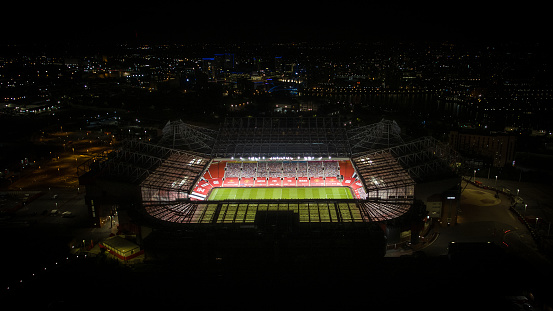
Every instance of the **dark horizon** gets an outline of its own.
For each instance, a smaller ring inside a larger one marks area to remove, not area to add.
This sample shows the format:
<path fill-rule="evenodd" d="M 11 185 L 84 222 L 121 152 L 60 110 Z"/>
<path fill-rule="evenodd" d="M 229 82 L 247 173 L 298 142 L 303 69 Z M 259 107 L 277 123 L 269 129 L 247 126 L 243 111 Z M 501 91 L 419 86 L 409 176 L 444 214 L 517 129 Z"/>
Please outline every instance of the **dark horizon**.
<path fill-rule="evenodd" d="M 1 21 L 3 32 L 0 44 L 32 44 L 55 43 L 75 44 L 94 43 L 170 43 L 217 42 L 224 43 L 245 41 L 265 43 L 274 42 L 315 41 L 319 42 L 338 41 L 358 41 L 363 42 L 405 40 L 410 41 L 509 42 L 546 42 L 547 38 L 542 35 L 546 29 L 545 11 L 528 6 L 524 7 L 504 6 L 499 7 L 444 4 L 438 5 L 418 5 L 376 4 L 368 8 L 357 5 L 326 7 L 322 5 L 300 10 L 292 4 L 280 3 L 265 9 L 254 6 L 221 6 L 199 5 L 180 7 L 169 6 L 110 8 L 100 7 L 84 8 L 13 8 L 6 10 L 12 17 Z"/>

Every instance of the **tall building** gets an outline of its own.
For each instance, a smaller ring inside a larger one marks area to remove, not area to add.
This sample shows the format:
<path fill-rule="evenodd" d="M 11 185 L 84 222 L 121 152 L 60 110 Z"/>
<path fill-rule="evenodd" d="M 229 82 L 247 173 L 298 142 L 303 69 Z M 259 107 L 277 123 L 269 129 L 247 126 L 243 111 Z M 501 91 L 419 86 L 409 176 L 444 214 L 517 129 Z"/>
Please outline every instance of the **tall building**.
<path fill-rule="evenodd" d="M 224 56 L 224 60 L 223 69 L 227 70 L 231 70 L 235 68 L 235 55 L 232 53 L 225 53 Z"/>
<path fill-rule="evenodd" d="M 215 58 L 211 58 L 207 57 L 209 58 L 202 58 L 201 65 L 201 69 L 203 73 L 207 74 L 208 78 L 213 80 L 216 76 L 217 70 L 216 65 Z"/>
<path fill-rule="evenodd" d="M 488 162 L 495 167 L 503 167 L 507 165 L 512 165 L 515 155 L 515 149 L 516 137 L 514 136 L 503 133 L 483 133 L 467 132 L 451 131 L 449 135 L 449 143 L 451 147 L 467 157 L 481 158 L 483 160 Z"/>
<path fill-rule="evenodd" d="M 225 70 L 231 70 L 235 68 L 235 58 L 233 53 L 226 53 L 222 54 L 214 54 L 214 62 L 216 67 L 218 71 Z"/>
<path fill-rule="evenodd" d="M 281 56 L 277 56 L 276 58 L 275 56 L 275 66 L 274 71 L 279 73 L 282 72 L 283 66 L 283 60 Z"/>

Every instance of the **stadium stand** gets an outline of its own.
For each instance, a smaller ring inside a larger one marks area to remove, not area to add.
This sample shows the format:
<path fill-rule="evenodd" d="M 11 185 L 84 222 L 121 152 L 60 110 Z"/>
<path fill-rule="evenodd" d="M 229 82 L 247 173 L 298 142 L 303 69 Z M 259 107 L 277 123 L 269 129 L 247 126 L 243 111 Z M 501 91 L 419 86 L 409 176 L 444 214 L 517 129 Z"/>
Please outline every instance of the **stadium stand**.
<path fill-rule="evenodd" d="M 282 162 L 278 161 L 274 161 L 276 162 L 268 162 L 269 177 L 276 177 L 281 178 L 282 176 L 282 166 L 283 168 Z"/>
<path fill-rule="evenodd" d="M 226 168 L 224 177 L 227 178 L 231 177 L 234 178 L 239 178 L 241 173 L 242 163 L 240 162 L 227 162 L 226 164 Z"/>
<path fill-rule="evenodd" d="M 361 155 L 352 159 L 357 168 L 363 183 L 360 183 L 360 188 L 364 184 L 368 193 L 368 198 L 381 199 L 393 199 L 414 198 L 414 187 L 415 183 L 413 180 L 399 164 L 395 158 L 388 152 L 376 152 Z"/>
<path fill-rule="evenodd" d="M 257 162 L 245 162 L 242 164 L 242 168 L 241 177 L 250 178 L 256 178 Z"/>
<path fill-rule="evenodd" d="M 324 176 L 323 169 L 323 162 L 317 161 L 309 161 L 308 164 L 308 177 L 322 177 Z"/>
<path fill-rule="evenodd" d="M 268 186 L 274 186 L 278 187 L 282 186 L 282 179 L 279 177 L 269 177 L 268 180 Z"/>
<path fill-rule="evenodd" d="M 415 180 L 421 181 L 426 178 L 458 170 L 461 161 L 448 146 L 430 137 L 404 142 L 397 124 L 383 120 L 379 124 L 349 129 L 337 118 L 249 118 L 227 118 L 217 132 L 177 122 L 168 123 L 158 144 L 131 140 L 123 142 L 121 147 L 101 161 L 88 161 L 78 167 L 80 183 L 101 186 L 100 181 L 105 180 L 123 181 L 139 188 L 136 199 L 149 215 L 161 221 L 180 223 L 251 222 L 258 211 L 269 211 L 272 206 L 287 206 L 288 210 L 299 211 L 300 221 L 344 222 L 349 221 L 378 221 L 395 218 L 405 213 L 414 199 Z M 333 199 L 309 202 L 289 200 L 261 201 L 225 203 L 226 199 L 213 204 L 204 201 L 214 187 L 265 187 L 284 186 L 288 187 L 331 186 L 348 186 L 358 200 Z M 103 198 L 94 194 L 102 191 L 89 192 L 98 204 Z M 90 211 L 101 206 L 87 203 Z M 227 218 L 235 209 L 237 217 Z"/>
<path fill-rule="evenodd" d="M 338 161 L 325 161 L 324 164 L 324 177 L 338 177 L 339 174 L 340 176 L 340 170 L 339 166 Z"/>
<path fill-rule="evenodd" d="M 325 186 L 342 186 L 342 183 L 338 181 L 337 177 L 325 177 Z"/>
<path fill-rule="evenodd" d="M 301 177 L 307 177 L 307 162 L 303 161 L 299 161 L 301 162 L 297 162 L 297 177 L 303 176 Z"/>
<path fill-rule="evenodd" d="M 297 178 L 297 185 L 300 186 L 309 186 L 309 178 L 307 177 L 302 176 Z"/>
<path fill-rule="evenodd" d="M 325 186 L 324 182 L 324 178 L 320 177 L 313 177 L 311 178 L 310 179 L 310 186 Z"/>
<path fill-rule="evenodd" d="M 252 177 L 244 177 L 240 178 L 240 186 L 243 187 L 250 187 L 255 186 L 255 179 Z"/>
<path fill-rule="evenodd" d="M 350 187 L 356 198 L 367 199 L 367 193 L 364 188 L 362 182 L 357 175 L 351 162 L 347 160 L 334 160 L 330 161 L 262 161 L 258 162 L 252 161 L 214 161 L 194 188 L 190 198 L 196 200 L 206 200 L 210 190 L 215 187 L 279 187 L 340 186 Z M 393 195 L 401 197 L 398 193 Z"/>
<path fill-rule="evenodd" d="M 255 181 L 255 186 L 258 187 L 266 187 L 267 185 L 267 178 L 265 177 L 257 177 Z"/>
<path fill-rule="evenodd" d="M 295 162 L 283 162 L 283 177 L 297 177 L 297 163 Z"/>
<path fill-rule="evenodd" d="M 268 173 L 268 169 L 267 162 L 258 162 L 257 175 L 258 179 L 260 177 L 265 177 L 263 178 L 269 177 Z"/>
<path fill-rule="evenodd" d="M 288 187 L 293 187 L 297 186 L 297 179 L 294 177 L 284 177 L 283 180 L 283 186 Z"/>
<path fill-rule="evenodd" d="M 197 205 L 193 203 L 181 202 L 176 202 L 174 203 L 165 204 L 159 203 L 149 203 L 145 205 L 145 210 L 151 215 L 157 218 L 165 221 L 181 223 L 186 223 L 191 221 L 195 211 L 196 211 Z"/>
<path fill-rule="evenodd" d="M 188 189 L 193 187 L 204 168 L 208 164 L 208 160 L 193 154 L 181 152 L 175 152 L 170 154 L 158 167 L 145 178 L 141 185 L 142 198 L 149 201 L 172 201 L 186 198 Z"/>

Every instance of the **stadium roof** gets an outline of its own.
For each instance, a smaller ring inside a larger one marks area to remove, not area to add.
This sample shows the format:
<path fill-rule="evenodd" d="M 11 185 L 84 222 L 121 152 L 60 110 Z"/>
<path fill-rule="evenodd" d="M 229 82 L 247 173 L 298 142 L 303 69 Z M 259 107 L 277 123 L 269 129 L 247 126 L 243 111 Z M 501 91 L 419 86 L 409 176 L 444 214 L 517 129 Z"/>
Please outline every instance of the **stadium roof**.
<path fill-rule="evenodd" d="M 168 121 L 162 130 L 162 137 L 159 143 L 160 145 L 176 149 L 181 149 L 205 153 L 209 154 L 215 142 L 217 131 L 185 123 L 181 120 L 174 121 Z"/>
<path fill-rule="evenodd" d="M 389 158 L 393 158 L 395 163 L 399 164 L 411 178 L 420 181 L 433 176 L 446 175 L 450 174 L 457 169 L 462 160 L 458 153 L 447 145 L 430 136 L 426 136 L 414 140 L 387 148 L 355 154 L 352 159 L 358 168 L 366 167 L 368 162 L 363 162 L 362 159 L 381 157 L 384 155 Z"/>
<path fill-rule="evenodd" d="M 149 198 L 164 195 L 157 201 L 141 202 L 147 214 L 165 222 L 184 223 L 248 223 L 257 211 L 286 209 L 297 214 L 301 222 L 358 222 L 379 221 L 399 217 L 407 211 L 413 200 L 415 180 L 420 180 L 430 175 L 455 169 L 460 160 L 456 153 L 446 145 L 430 137 L 424 137 L 405 143 L 399 134 L 400 130 L 396 123 L 384 120 L 374 125 L 348 132 L 337 118 L 227 118 L 217 132 L 185 124 L 181 121 L 166 123 L 160 143 L 166 146 L 138 141 L 124 141 L 122 147 L 109 155 L 108 159 L 88 165 L 101 175 L 141 185 L 142 194 L 147 193 Z M 295 158 L 336 157 L 350 158 L 369 198 L 365 200 L 317 200 L 313 201 L 289 200 L 267 200 L 239 202 L 188 201 L 188 196 L 213 158 L 249 157 L 264 158 L 278 157 Z M 349 144 L 357 150 L 363 150 L 352 155 Z"/>
<path fill-rule="evenodd" d="M 182 191 L 189 193 L 205 167 L 209 162 L 209 160 L 196 155 L 184 153 L 171 153 L 161 164 L 158 168 L 151 172 L 141 184 L 141 187 L 161 189 L 169 191 Z"/>
<path fill-rule="evenodd" d="M 398 145 L 403 144 L 404 140 L 401 136 L 401 129 L 395 121 L 383 119 L 380 122 L 351 129 L 348 132 L 352 152 L 363 152 L 369 150 L 376 150 L 384 148 L 387 148 Z"/>
<path fill-rule="evenodd" d="M 213 158 L 266 157 L 289 157 L 293 158 L 314 157 L 348 157 L 350 153 L 349 142 L 345 128 L 337 118 L 319 117 L 312 118 L 294 117 L 284 117 L 282 118 L 227 118 L 221 126 L 211 153 Z"/>
<path fill-rule="evenodd" d="M 422 180 L 429 176 L 453 171 L 460 161 L 459 155 L 448 146 L 431 137 L 424 137 L 405 143 L 399 134 L 400 130 L 394 121 L 383 120 L 373 125 L 346 131 L 338 118 L 308 118 L 297 117 L 293 118 L 227 118 L 218 131 L 211 130 L 186 124 L 181 121 L 168 122 L 163 130 L 163 137 L 158 145 L 137 141 L 125 141 L 121 148 L 110 154 L 108 160 L 97 163 L 87 163 L 87 165 L 100 167 L 101 174 L 135 183 L 141 183 L 162 189 L 174 189 L 176 179 L 181 191 L 190 192 L 198 176 L 212 158 L 272 158 L 279 157 L 291 159 L 308 157 L 312 159 L 320 157 L 350 157 L 369 191 L 379 189 L 386 185 L 399 185 L 413 183 L 410 177 L 416 180 Z M 356 150 L 367 148 L 363 151 L 351 154 L 350 145 Z M 372 149 L 383 146 L 390 146 L 383 149 Z M 385 183 L 379 182 L 376 176 Z"/>
<path fill-rule="evenodd" d="M 278 118 L 260 117 L 245 117 L 243 118 L 226 118 L 217 131 L 184 123 L 180 120 L 168 122 L 163 129 L 163 135 L 158 144 L 172 149 L 187 150 L 204 154 L 213 158 L 256 158 L 260 159 L 281 158 L 294 159 L 335 157 L 333 158 L 359 157 L 368 153 L 390 153 L 414 179 L 422 180 L 429 175 L 446 171 L 460 161 L 459 156 L 448 146 L 431 137 L 424 137 L 406 142 L 401 135 L 401 129 L 395 121 L 385 119 L 370 125 L 347 129 L 338 117 L 282 117 Z"/>
<path fill-rule="evenodd" d="M 395 189 L 412 186 L 416 183 L 413 180 L 399 164 L 395 158 L 388 152 L 371 152 L 352 158 L 352 161 L 357 168 L 357 171 L 363 182 L 366 188 L 367 193 L 376 193 L 380 190 Z M 408 196 L 413 197 L 413 193 L 405 193 L 402 195 L 406 197 Z"/>
<path fill-rule="evenodd" d="M 96 163 L 97 170 L 99 174 L 113 179 L 118 179 L 132 183 L 140 183 L 144 187 L 150 187 L 167 190 L 177 190 L 189 192 L 198 179 L 200 174 L 209 163 L 209 158 L 203 155 L 197 153 L 164 147 L 157 145 L 140 141 L 132 140 L 128 140 L 123 142 L 122 148 L 110 153 L 108 160 Z"/>

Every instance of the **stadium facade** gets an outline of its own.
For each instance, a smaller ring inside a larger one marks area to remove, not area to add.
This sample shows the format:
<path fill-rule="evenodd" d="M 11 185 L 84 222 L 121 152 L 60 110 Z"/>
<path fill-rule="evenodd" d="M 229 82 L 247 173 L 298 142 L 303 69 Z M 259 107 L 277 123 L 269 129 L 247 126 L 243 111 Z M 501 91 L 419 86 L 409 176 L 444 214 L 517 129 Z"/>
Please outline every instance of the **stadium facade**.
<path fill-rule="evenodd" d="M 162 136 L 157 144 L 134 140 L 124 141 L 121 147 L 103 159 L 95 159 L 81 167 L 80 181 L 87 189 L 86 201 L 93 224 L 100 225 L 103 219 L 124 210 L 131 216 L 132 222 L 153 230 L 156 243 L 150 243 L 151 249 L 159 249 L 163 244 L 174 253 L 175 245 L 180 245 L 184 249 L 206 249 L 205 242 L 229 256 L 245 239 L 253 243 L 252 249 L 260 248 L 259 241 L 253 238 L 268 234 L 274 242 L 276 231 L 280 241 L 285 238 L 288 252 L 296 253 L 307 245 L 313 254 L 315 240 L 321 242 L 319 249 L 347 247 L 348 253 L 381 254 L 386 244 L 382 229 L 388 223 L 406 214 L 414 203 L 416 183 L 435 176 L 454 174 L 460 162 L 456 153 L 446 145 L 428 136 L 405 142 L 396 121 L 383 120 L 375 124 L 348 130 L 337 118 L 226 118 L 218 130 L 197 127 L 180 121 L 169 121 L 163 129 Z M 347 198 L 329 197 L 259 197 L 263 189 L 307 189 L 312 187 L 342 187 L 352 195 Z M 216 200 L 210 199 L 210 192 L 219 187 L 256 190 L 254 197 L 229 197 Z M 220 243 L 222 237 L 235 237 L 232 242 Z M 219 237 L 206 242 L 205 236 Z"/>

